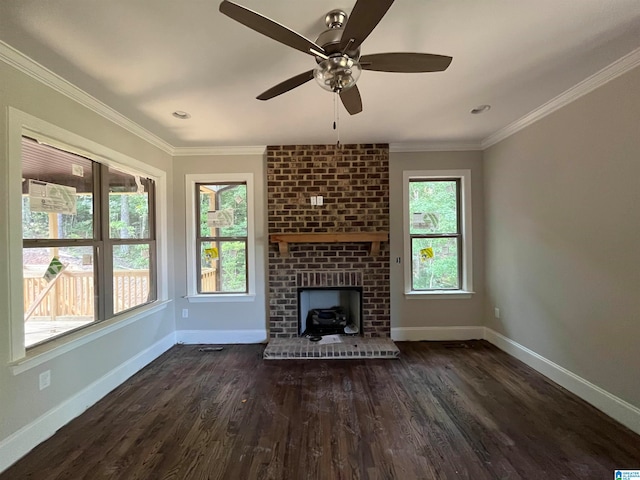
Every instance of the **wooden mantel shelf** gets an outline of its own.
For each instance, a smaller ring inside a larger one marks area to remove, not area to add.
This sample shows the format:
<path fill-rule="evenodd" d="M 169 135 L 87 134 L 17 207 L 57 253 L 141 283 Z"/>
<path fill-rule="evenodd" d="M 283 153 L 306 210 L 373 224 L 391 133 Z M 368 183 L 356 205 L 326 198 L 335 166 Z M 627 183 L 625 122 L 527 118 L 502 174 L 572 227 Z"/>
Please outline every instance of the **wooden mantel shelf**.
<path fill-rule="evenodd" d="M 278 243 L 279 252 L 282 257 L 289 257 L 289 243 L 370 243 L 370 255 L 375 256 L 379 255 L 381 242 L 388 241 L 389 236 L 388 232 L 347 232 L 345 233 L 297 233 L 275 234 L 270 235 L 270 243 Z"/>

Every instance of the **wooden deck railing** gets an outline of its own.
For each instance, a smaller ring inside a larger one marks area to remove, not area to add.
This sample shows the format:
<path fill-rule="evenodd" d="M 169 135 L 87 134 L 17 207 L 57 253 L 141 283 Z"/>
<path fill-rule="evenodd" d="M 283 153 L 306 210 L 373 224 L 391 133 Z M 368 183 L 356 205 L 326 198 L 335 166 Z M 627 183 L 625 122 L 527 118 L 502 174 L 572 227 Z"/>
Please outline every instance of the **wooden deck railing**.
<path fill-rule="evenodd" d="M 77 272 L 65 270 L 61 274 L 56 284 L 46 296 L 32 314 L 33 317 L 49 317 L 53 319 L 59 316 L 94 316 L 94 286 L 93 271 Z M 149 291 L 149 270 L 116 270 L 114 274 L 114 312 L 117 313 L 147 302 Z M 46 280 L 41 277 L 23 278 L 24 300 L 24 310 L 27 311 L 39 294 L 46 286 Z M 202 269 L 202 285 L 203 291 L 215 291 L 216 281 L 216 269 Z"/>
<path fill-rule="evenodd" d="M 93 305 L 94 295 L 93 272 L 71 272 L 66 270 L 61 273 L 57 283 L 43 299 L 32 315 L 39 317 L 50 317 L 54 319 L 58 316 L 93 316 L 94 312 Z M 23 282 L 24 311 L 26 312 L 47 284 L 46 280 L 40 277 L 34 278 L 24 277 Z"/>
<path fill-rule="evenodd" d="M 114 282 L 113 286 L 114 304 L 114 314 L 148 302 L 149 288 L 149 270 L 137 270 L 135 271 L 114 271 Z"/>
<path fill-rule="evenodd" d="M 202 269 L 201 274 L 201 292 L 216 292 L 216 268 L 211 268 L 209 269 Z"/>

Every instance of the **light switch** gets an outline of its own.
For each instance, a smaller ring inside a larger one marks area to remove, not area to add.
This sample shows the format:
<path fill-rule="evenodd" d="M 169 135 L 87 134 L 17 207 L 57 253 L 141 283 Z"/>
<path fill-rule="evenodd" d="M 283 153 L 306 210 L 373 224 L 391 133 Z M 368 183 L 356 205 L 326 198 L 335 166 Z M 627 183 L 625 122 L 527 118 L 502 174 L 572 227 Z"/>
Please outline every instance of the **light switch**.
<path fill-rule="evenodd" d="M 322 206 L 323 204 L 323 196 L 317 196 L 316 204 L 319 206 Z"/>
<path fill-rule="evenodd" d="M 317 203 L 317 198 L 316 196 L 312 196 L 311 195 L 310 200 L 311 205 L 316 205 Z"/>

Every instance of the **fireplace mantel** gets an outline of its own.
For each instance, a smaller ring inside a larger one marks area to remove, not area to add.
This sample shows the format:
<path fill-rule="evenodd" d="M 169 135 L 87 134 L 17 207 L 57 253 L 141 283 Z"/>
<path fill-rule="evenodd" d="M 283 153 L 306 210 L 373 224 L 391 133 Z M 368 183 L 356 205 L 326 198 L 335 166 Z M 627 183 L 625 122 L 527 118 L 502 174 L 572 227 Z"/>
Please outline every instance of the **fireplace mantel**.
<path fill-rule="evenodd" d="M 345 232 L 343 233 L 297 233 L 275 234 L 270 235 L 270 242 L 278 244 L 280 256 L 285 257 L 289 257 L 289 244 L 294 243 L 370 243 L 370 256 L 378 256 L 380 252 L 380 242 L 387 241 L 389 236 L 388 232 Z"/>

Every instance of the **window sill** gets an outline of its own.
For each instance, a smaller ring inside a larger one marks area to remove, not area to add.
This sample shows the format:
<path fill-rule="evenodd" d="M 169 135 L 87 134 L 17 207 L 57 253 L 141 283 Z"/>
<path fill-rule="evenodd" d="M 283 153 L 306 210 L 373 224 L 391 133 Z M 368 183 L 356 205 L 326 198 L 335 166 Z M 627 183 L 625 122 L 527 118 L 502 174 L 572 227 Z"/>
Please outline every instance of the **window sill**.
<path fill-rule="evenodd" d="M 189 303 L 228 302 L 251 302 L 255 301 L 256 294 L 249 294 L 243 293 L 241 294 L 206 294 L 188 295 L 182 298 L 186 298 Z"/>
<path fill-rule="evenodd" d="M 418 299 L 422 300 L 427 299 L 470 299 L 476 293 L 472 291 L 460 290 L 433 290 L 435 291 L 415 292 L 405 292 L 405 298 L 413 300 Z"/>
<path fill-rule="evenodd" d="M 96 324 L 79 331 L 51 341 L 28 350 L 25 357 L 9 364 L 10 369 L 13 375 L 17 375 L 40 365 L 110 333 L 118 330 L 134 322 L 152 314 L 165 309 L 172 300 L 157 301 L 157 302 L 123 314 Z"/>

